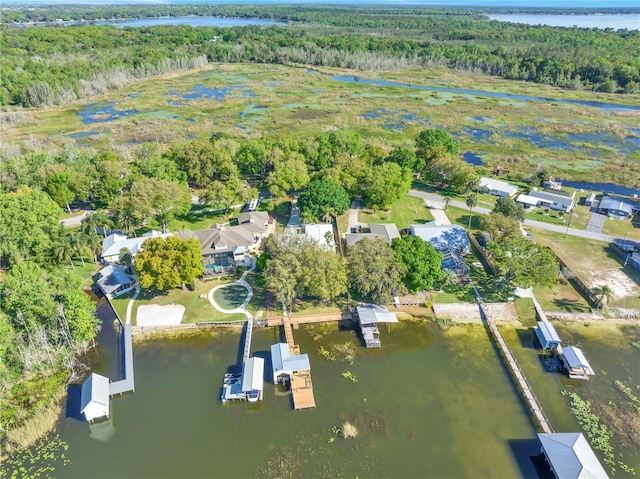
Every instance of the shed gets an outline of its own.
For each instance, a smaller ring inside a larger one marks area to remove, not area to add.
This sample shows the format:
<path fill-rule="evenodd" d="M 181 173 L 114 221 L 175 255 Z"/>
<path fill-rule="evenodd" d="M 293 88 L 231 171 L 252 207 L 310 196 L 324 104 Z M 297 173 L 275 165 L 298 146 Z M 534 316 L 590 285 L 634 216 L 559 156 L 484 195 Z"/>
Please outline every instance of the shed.
<path fill-rule="evenodd" d="M 560 357 L 569 374 L 569 377 L 575 379 L 589 379 L 589 377 L 594 375 L 594 372 L 581 350 L 577 347 L 569 346 L 563 348 Z"/>
<path fill-rule="evenodd" d="M 555 348 L 561 344 L 561 340 L 557 332 L 554 327 L 550 322 L 546 321 L 539 321 L 536 328 L 534 328 L 535 333 L 543 348 L 544 349 L 551 349 Z"/>
<path fill-rule="evenodd" d="M 595 206 L 595 203 L 597 203 L 596 196 L 597 195 L 593 192 L 591 192 L 585 197 L 584 202 L 584 204 L 587 206 L 592 207 L 590 206 Z"/>
<path fill-rule="evenodd" d="M 608 476 L 601 464 L 582 433 L 538 433 L 538 437 L 541 443 L 541 451 L 545 456 L 552 471 L 557 479 L 608 479 Z"/>
<path fill-rule="evenodd" d="M 82 385 L 81 390 L 81 400 L 80 411 L 88 422 L 103 418 L 109 418 L 110 409 L 109 379 L 93 372 L 85 381 Z"/>
<path fill-rule="evenodd" d="M 263 385 L 264 363 L 264 359 L 259 357 L 250 357 L 244 364 L 242 378 L 242 392 L 246 394 L 247 399 L 251 402 L 255 402 L 263 397 Z"/>
<path fill-rule="evenodd" d="M 271 346 L 271 352 L 273 376 L 273 381 L 275 385 L 282 376 L 286 376 L 290 380 L 295 372 L 310 370 L 310 363 L 308 354 L 292 355 L 291 356 L 288 344 L 284 343 L 278 343 Z"/>

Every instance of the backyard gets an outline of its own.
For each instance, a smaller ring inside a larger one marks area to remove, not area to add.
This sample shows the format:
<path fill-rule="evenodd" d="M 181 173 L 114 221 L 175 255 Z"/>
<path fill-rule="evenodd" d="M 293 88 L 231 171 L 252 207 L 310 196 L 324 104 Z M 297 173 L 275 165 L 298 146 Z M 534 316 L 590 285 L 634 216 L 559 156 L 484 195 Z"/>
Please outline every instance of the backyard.
<path fill-rule="evenodd" d="M 363 223 L 394 223 L 399 229 L 408 228 L 410 224 L 421 224 L 433 221 L 433 217 L 430 212 L 426 207 L 422 199 L 409 196 L 404 196 L 394 202 L 389 210 L 374 210 L 367 208 L 363 208 L 359 210 L 358 220 Z"/>

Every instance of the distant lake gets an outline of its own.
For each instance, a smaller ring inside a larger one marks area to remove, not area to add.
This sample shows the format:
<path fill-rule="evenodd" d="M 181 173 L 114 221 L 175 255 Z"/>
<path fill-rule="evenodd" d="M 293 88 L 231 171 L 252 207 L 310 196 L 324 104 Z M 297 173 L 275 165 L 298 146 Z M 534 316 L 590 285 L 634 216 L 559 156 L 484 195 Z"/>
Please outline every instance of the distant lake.
<path fill-rule="evenodd" d="M 611 28 L 615 30 L 623 29 L 636 30 L 640 30 L 640 14 L 604 14 L 582 15 L 536 14 L 497 14 L 493 15 L 487 15 L 490 19 L 504 22 L 521 23 L 531 25 L 541 25 L 561 27 L 571 27 L 576 26 L 582 28 L 595 28 L 602 29 Z"/>
<path fill-rule="evenodd" d="M 139 28 L 137 27 L 176 25 L 189 25 L 193 27 L 203 27 L 207 26 L 226 27 L 233 27 L 255 25 L 275 25 L 284 26 L 286 23 L 266 19 L 254 18 L 244 18 L 208 16 L 187 16 L 183 17 L 150 17 L 138 19 L 126 20 L 110 20 L 90 22 L 91 24 L 100 25 L 111 25 L 123 28 L 128 27 Z M 79 22 L 70 22 L 70 24 L 79 24 Z"/>

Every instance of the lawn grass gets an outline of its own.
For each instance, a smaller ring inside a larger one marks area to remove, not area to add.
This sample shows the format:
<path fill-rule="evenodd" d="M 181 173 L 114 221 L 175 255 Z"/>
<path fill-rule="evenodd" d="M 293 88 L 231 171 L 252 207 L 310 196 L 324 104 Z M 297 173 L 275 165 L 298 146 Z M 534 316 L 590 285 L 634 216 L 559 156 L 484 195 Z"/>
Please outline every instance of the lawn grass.
<path fill-rule="evenodd" d="M 538 287 L 534 288 L 534 293 L 543 310 L 548 311 L 555 311 L 575 313 L 585 313 L 590 312 L 591 308 L 586 298 L 582 297 L 578 291 L 574 288 L 569 281 L 565 284 L 558 283 L 552 287 Z"/>
<path fill-rule="evenodd" d="M 363 208 L 359 210 L 358 221 L 365 223 L 394 223 L 399 229 L 408 228 L 410 224 L 421 224 L 433 221 L 433 217 L 430 212 L 426 207 L 422 199 L 409 196 L 404 196 L 394 202 L 389 210 L 381 210 L 375 211 L 368 208 Z"/>
<path fill-rule="evenodd" d="M 531 327 L 536 325 L 537 319 L 537 315 L 534 304 L 531 298 L 524 297 L 526 298 L 515 298 L 514 305 L 518 314 L 519 319 L 523 324 L 524 326 Z"/>
<path fill-rule="evenodd" d="M 132 291 L 112 299 L 110 301 L 112 305 L 118 316 L 123 323 L 126 321 L 126 312 L 128 304 L 130 300 L 134 294 L 134 291 Z"/>
<path fill-rule="evenodd" d="M 468 229 L 469 225 L 469 210 L 452 206 L 448 206 L 446 212 L 447 217 L 448 217 L 452 224 L 458 225 Z M 484 215 L 475 213 L 471 213 L 471 231 L 481 231 L 480 224 L 480 218 Z"/>
<path fill-rule="evenodd" d="M 238 211 L 231 209 L 226 214 L 222 211 L 215 211 L 196 209 L 192 209 L 187 215 L 176 218 L 170 222 L 169 227 L 170 231 L 179 231 L 183 229 L 194 231 L 212 228 L 217 224 L 225 224 L 229 222 L 231 218 L 237 216 Z"/>
<path fill-rule="evenodd" d="M 590 289 L 599 284 L 607 284 L 611 287 L 625 293 L 615 298 L 610 305 L 631 308 L 640 308 L 640 274 L 629 266 L 623 267 L 623 259 L 617 256 L 611 249 L 608 243 L 569 235 L 565 236 L 561 233 L 557 233 L 532 227 L 537 241 L 551 248 Z M 550 305 L 555 303 L 550 301 Z"/>
<path fill-rule="evenodd" d="M 275 212 L 275 216 L 277 223 L 277 229 L 276 227 L 277 234 L 280 234 L 286 227 L 290 219 L 292 210 L 292 204 L 290 200 L 285 200 L 280 202 L 276 205 Z"/>
<path fill-rule="evenodd" d="M 603 227 L 603 233 L 614 236 L 623 237 L 637 241 L 640 241 L 640 215 L 636 215 L 632 220 L 623 220 L 608 218 L 606 218 Z"/>

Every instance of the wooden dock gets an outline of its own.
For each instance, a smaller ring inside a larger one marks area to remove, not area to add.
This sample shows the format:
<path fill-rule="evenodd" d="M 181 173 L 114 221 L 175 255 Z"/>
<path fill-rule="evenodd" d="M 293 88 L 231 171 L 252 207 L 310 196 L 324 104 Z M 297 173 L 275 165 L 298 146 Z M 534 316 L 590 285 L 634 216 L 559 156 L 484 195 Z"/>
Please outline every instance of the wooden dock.
<path fill-rule="evenodd" d="M 504 360 L 511 372 L 517 387 L 526 403 L 527 403 L 537 423 L 544 433 L 552 433 L 553 431 L 548 420 L 539 404 L 520 367 L 508 347 L 495 323 L 491 318 L 484 302 L 479 301 L 482 316 L 489 328 L 494 339 L 500 348 Z"/>
<path fill-rule="evenodd" d="M 306 324 L 330 322 L 346 320 L 352 320 L 352 314 L 348 312 L 344 313 L 340 311 L 335 313 L 331 313 L 312 315 L 287 316 L 291 325 L 296 326 L 302 324 Z M 276 318 L 271 318 L 267 320 L 267 326 L 271 327 L 276 326 L 280 326 L 284 324 L 284 317 L 278 317 Z"/>
<path fill-rule="evenodd" d="M 315 408 L 315 400 L 313 390 L 313 386 L 311 378 L 311 374 L 309 370 L 293 372 L 290 383 L 292 395 L 293 405 L 295 410 Z M 283 327 L 285 338 L 290 350 L 290 355 L 300 355 L 300 347 L 294 343 L 292 324 L 292 318 L 287 313 L 279 320 Z"/>

